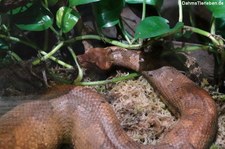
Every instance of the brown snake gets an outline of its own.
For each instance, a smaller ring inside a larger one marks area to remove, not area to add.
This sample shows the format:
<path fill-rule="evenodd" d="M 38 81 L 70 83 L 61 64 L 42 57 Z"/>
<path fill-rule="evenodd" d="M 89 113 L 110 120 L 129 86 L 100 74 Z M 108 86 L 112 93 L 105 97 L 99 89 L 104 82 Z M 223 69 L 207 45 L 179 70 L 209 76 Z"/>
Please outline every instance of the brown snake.
<path fill-rule="evenodd" d="M 163 67 L 159 69 L 151 71 L 143 71 L 140 69 L 142 61 L 138 52 L 128 52 L 128 56 L 124 55 L 124 51 L 107 49 L 102 49 L 106 59 L 101 54 L 101 57 L 95 54 L 90 54 L 91 58 L 87 54 L 80 58 L 80 61 L 84 61 L 95 62 L 100 68 L 108 68 L 112 64 L 121 65 L 141 72 L 143 75 L 163 97 L 163 101 L 169 108 L 174 115 L 178 117 L 178 122 L 167 132 L 159 144 L 155 145 L 142 145 L 135 142 L 127 136 L 125 132 L 121 127 L 119 122 L 114 112 L 103 96 L 90 89 L 84 87 L 62 86 L 56 86 L 53 90 L 57 97 L 47 100 L 40 100 L 27 103 L 18 106 L 4 115 L 0 119 L 0 149 L 54 149 L 63 142 L 68 142 L 72 143 L 75 149 L 148 149 L 208 149 L 215 136 L 217 125 L 217 114 L 216 107 L 214 102 L 208 93 L 196 85 L 188 78 L 172 67 Z M 99 50 L 98 49 L 94 49 L 95 53 Z"/>

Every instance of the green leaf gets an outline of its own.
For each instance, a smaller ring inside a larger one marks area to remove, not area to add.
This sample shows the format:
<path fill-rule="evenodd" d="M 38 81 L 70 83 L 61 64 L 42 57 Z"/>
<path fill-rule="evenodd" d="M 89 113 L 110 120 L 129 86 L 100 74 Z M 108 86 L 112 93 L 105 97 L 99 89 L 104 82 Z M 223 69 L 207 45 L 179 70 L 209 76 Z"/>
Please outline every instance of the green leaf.
<path fill-rule="evenodd" d="M 155 6 L 159 4 L 160 2 L 162 5 L 163 0 L 146 0 L 146 4 Z M 144 0 L 125 0 L 126 3 L 134 4 L 143 3 Z"/>
<path fill-rule="evenodd" d="M 10 11 L 8 13 L 13 15 L 24 12 L 25 11 L 34 4 L 32 3 L 28 3 L 24 6 L 13 9 Z"/>
<path fill-rule="evenodd" d="M 165 19 L 161 17 L 155 16 L 151 17 L 148 17 L 144 19 L 144 20 L 139 23 L 136 29 L 135 36 L 135 38 L 143 38 L 141 39 L 147 38 L 159 36 L 168 32 L 170 28 L 169 29 L 168 20 Z"/>
<path fill-rule="evenodd" d="M 56 16 L 56 23 L 59 28 L 65 33 L 69 32 L 76 24 L 78 21 L 80 17 L 79 13 L 72 9 L 68 7 L 62 7 L 57 11 Z"/>
<path fill-rule="evenodd" d="M 59 1 L 57 0 L 48 0 L 48 4 L 49 6 L 53 6 Z"/>
<path fill-rule="evenodd" d="M 24 9 L 22 8 L 27 7 L 28 2 L 29 3 L 33 3 L 37 0 L 0 0 L 0 11 L 1 13 L 5 13 L 10 12 L 10 11 L 15 9 L 17 8 L 22 9 L 20 8 Z"/>
<path fill-rule="evenodd" d="M 111 0 L 100 0 L 102 1 L 93 4 L 93 7 L 94 13 L 98 26 L 103 27 L 110 27 L 116 25 L 118 23 L 119 23 L 120 14 L 125 4 L 125 1 L 123 0 L 115 0 L 117 1 Z"/>
<path fill-rule="evenodd" d="M 35 4 L 24 12 L 13 16 L 13 18 L 15 22 L 16 26 L 22 30 L 35 31 L 42 31 L 48 29 L 51 25 L 52 27 L 53 21 L 53 17 L 50 11 L 43 7 L 39 5 Z"/>
<path fill-rule="evenodd" d="M 224 18 L 225 16 L 225 0 L 204 0 L 205 2 L 205 4 L 207 7 L 212 13 L 215 18 Z"/>
<path fill-rule="evenodd" d="M 69 0 L 69 6 L 74 6 L 86 4 L 100 1 L 101 0 Z"/>
<path fill-rule="evenodd" d="M 161 17 L 155 16 L 151 17 L 148 17 L 144 19 L 144 20 L 139 23 L 135 31 L 135 36 L 136 40 L 138 38 L 144 39 L 153 37 L 162 36 L 163 36 L 175 33 L 183 27 L 183 23 L 179 22 L 178 22 L 174 28 L 170 29 L 170 28 L 168 24 L 168 20 L 165 19 Z"/>

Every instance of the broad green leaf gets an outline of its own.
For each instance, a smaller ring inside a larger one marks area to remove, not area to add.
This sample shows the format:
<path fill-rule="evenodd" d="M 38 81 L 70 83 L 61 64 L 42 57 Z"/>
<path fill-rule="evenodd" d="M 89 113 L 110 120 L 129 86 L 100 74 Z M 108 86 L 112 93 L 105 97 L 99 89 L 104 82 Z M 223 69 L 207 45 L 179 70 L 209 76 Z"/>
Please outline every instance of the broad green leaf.
<path fill-rule="evenodd" d="M 69 0 L 69 6 L 75 6 L 85 4 L 96 2 L 101 1 L 99 0 Z"/>
<path fill-rule="evenodd" d="M 16 26 L 22 30 L 35 31 L 42 31 L 48 29 L 51 25 L 52 27 L 53 21 L 53 17 L 50 11 L 41 6 L 37 4 L 36 4 L 34 5 L 33 5 L 28 9 L 24 12 L 13 16 L 13 18 L 15 22 Z"/>
<path fill-rule="evenodd" d="M 162 4 L 163 0 L 146 0 L 146 4 L 155 6 L 159 4 Z M 143 3 L 144 0 L 125 0 L 126 3 L 134 4 Z"/>
<path fill-rule="evenodd" d="M 169 21 L 161 17 L 155 16 L 151 17 L 148 17 L 146 18 L 138 24 L 138 25 L 135 32 L 135 38 L 143 38 L 141 39 L 147 38 L 159 36 L 168 32 L 170 28 L 168 24 L 167 24 L 168 22 Z"/>
<path fill-rule="evenodd" d="M 168 34 L 171 34 L 179 30 L 183 27 L 183 23 L 179 22 L 178 21 L 177 25 L 172 29 L 171 30 L 168 24 L 168 20 L 165 19 L 161 17 L 157 16 L 151 16 L 153 17 L 148 17 L 146 18 L 138 24 L 138 25 L 135 32 L 135 36 L 136 40 L 138 38 L 144 39 L 154 37 L 160 36 L 164 36 Z"/>
<path fill-rule="evenodd" d="M 13 9 L 12 10 L 12 11 L 7 12 L 13 15 L 24 12 L 25 11 L 34 4 L 32 3 L 28 3 L 24 6 Z"/>
<path fill-rule="evenodd" d="M 204 2 L 207 7 L 212 13 L 215 18 L 224 18 L 225 16 L 225 0 L 204 0 Z"/>
<path fill-rule="evenodd" d="M 48 4 L 49 6 L 53 6 L 59 1 L 57 0 L 48 0 Z"/>
<path fill-rule="evenodd" d="M 59 28 L 65 33 L 70 31 L 76 24 L 78 21 L 80 17 L 79 13 L 72 9 L 68 7 L 62 7 L 57 11 L 56 16 L 56 23 Z"/>
<path fill-rule="evenodd" d="M 115 0 L 117 1 L 111 0 L 103 0 L 99 2 L 93 4 L 93 9 L 94 13 L 98 26 L 103 27 L 110 27 L 116 25 L 118 23 L 119 23 L 120 14 L 125 4 L 125 1 L 123 0 Z"/>
<path fill-rule="evenodd" d="M 0 12 L 2 13 L 6 13 L 11 11 L 12 10 L 17 9 L 15 8 L 21 9 L 22 7 L 22 9 L 26 7 L 28 3 L 33 3 L 37 0 L 0 0 Z"/>

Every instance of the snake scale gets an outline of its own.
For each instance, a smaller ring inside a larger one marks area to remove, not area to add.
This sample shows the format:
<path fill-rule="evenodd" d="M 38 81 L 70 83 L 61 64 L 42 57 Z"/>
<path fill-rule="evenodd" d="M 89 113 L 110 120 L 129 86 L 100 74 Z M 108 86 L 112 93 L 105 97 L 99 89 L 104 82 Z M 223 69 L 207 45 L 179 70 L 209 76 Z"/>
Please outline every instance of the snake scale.
<path fill-rule="evenodd" d="M 61 86 L 57 86 L 51 89 L 55 95 L 50 100 L 39 100 L 21 104 L 5 114 L 0 119 L 0 149 L 56 149 L 62 142 L 71 143 L 77 149 L 208 149 L 215 136 L 217 127 L 217 112 L 215 103 L 207 92 L 199 87 L 184 75 L 174 68 L 166 66 L 155 70 L 147 71 L 141 70 L 140 63 L 144 61 L 140 57 L 140 53 L 136 52 L 128 53 L 127 57 L 123 50 L 101 49 L 103 53 L 100 58 L 95 52 L 99 49 L 94 49 L 94 55 L 89 50 L 90 59 L 88 52 L 81 57 L 79 61 L 84 61 L 95 62 L 100 68 L 107 68 L 114 64 L 124 66 L 140 72 L 163 98 L 162 99 L 174 115 L 178 118 L 178 122 L 167 132 L 159 144 L 155 145 L 141 145 L 129 138 L 123 129 L 121 128 L 120 123 L 110 105 L 108 104 L 103 96 L 92 90 L 84 87 L 67 85 Z"/>

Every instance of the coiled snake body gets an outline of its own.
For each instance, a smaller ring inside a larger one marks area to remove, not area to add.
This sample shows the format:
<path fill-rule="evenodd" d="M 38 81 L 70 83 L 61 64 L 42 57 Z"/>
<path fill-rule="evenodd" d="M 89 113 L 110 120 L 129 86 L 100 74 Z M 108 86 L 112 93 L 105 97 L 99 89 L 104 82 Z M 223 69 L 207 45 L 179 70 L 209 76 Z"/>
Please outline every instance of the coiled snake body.
<path fill-rule="evenodd" d="M 159 69 L 151 71 L 143 71 L 141 72 L 145 77 L 163 97 L 163 100 L 172 112 L 178 117 L 178 121 L 167 133 L 158 145 L 141 145 L 130 139 L 122 129 L 118 120 L 114 112 L 103 96 L 91 90 L 84 87 L 62 86 L 58 86 L 54 89 L 57 95 L 57 90 L 63 90 L 62 94 L 49 100 L 40 100 L 23 104 L 16 107 L 12 110 L 8 112 L 0 118 L 0 149 L 55 149 L 61 142 L 69 142 L 73 144 L 74 148 L 79 149 L 152 149 L 207 149 L 212 142 L 216 132 L 217 119 L 217 115 L 215 103 L 207 92 L 197 86 L 185 76 L 175 69 L 171 67 L 163 67 Z M 119 59 L 116 56 L 111 53 L 111 59 Z"/>

